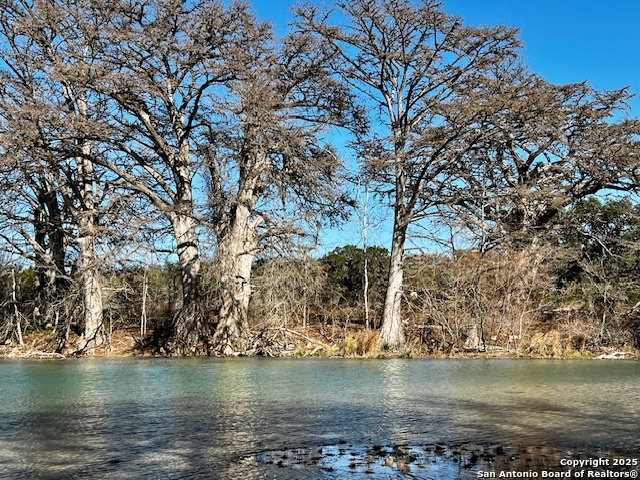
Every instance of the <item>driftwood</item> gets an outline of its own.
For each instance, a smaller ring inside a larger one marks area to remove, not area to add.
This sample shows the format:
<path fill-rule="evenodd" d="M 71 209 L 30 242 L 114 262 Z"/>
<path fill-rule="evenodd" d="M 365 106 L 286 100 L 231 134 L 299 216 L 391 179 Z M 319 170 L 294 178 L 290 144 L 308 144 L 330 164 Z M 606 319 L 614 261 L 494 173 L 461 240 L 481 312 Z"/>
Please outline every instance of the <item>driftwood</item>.
<path fill-rule="evenodd" d="M 268 327 L 258 330 L 249 341 L 245 349 L 236 355 L 248 356 L 259 355 L 257 356 L 275 357 L 290 356 L 301 350 L 300 339 L 316 346 L 309 352 L 303 352 L 307 355 L 314 355 L 321 350 L 332 351 L 332 346 L 312 338 L 297 331 L 282 327 Z"/>
<path fill-rule="evenodd" d="M 632 356 L 633 354 L 628 352 L 614 351 L 614 352 L 606 354 L 602 354 L 596 357 L 596 359 L 623 359 L 627 357 L 628 356 Z"/>
<path fill-rule="evenodd" d="M 41 359 L 52 358 L 66 358 L 65 356 L 59 353 L 54 352 L 34 351 L 30 350 L 24 354 L 22 358 L 37 358 Z"/>

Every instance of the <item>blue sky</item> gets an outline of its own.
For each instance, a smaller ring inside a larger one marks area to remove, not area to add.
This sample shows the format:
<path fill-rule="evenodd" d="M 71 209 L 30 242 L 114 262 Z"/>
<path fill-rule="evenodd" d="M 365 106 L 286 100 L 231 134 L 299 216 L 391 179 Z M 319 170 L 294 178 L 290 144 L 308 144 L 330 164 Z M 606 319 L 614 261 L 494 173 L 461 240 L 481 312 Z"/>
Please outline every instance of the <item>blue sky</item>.
<path fill-rule="evenodd" d="M 558 83 L 578 82 L 587 79 L 597 88 L 615 88 L 628 85 L 635 86 L 634 91 L 640 92 L 640 2 L 631 0 L 443 0 L 447 13 L 460 15 L 467 24 L 478 25 L 483 24 L 490 25 L 503 24 L 521 29 L 521 38 L 525 44 L 523 52 L 532 70 L 542 74 L 547 80 Z M 258 0 L 253 3 L 261 17 L 270 19 L 281 29 L 291 18 L 289 8 L 294 2 Z M 633 106 L 637 117 L 640 113 L 640 99 L 635 99 Z"/>
<path fill-rule="evenodd" d="M 520 37 L 524 44 L 523 55 L 532 71 L 539 73 L 553 83 L 572 83 L 587 80 L 597 89 L 610 89 L 631 86 L 631 91 L 640 95 L 640 2 L 634 0 L 443 0 L 447 13 L 459 15 L 467 25 L 490 25 L 503 24 L 521 29 Z M 281 30 L 291 18 L 289 7 L 294 3 L 258 0 L 253 3 L 259 15 L 270 20 Z M 360 224 L 355 220 L 338 231 L 325 232 L 323 251 L 330 250 L 334 247 L 348 243 L 361 244 Z M 389 222 L 382 222 L 379 228 L 372 228 L 369 234 L 369 243 L 386 246 L 390 243 Z M 640 117 L 640 98 L 634 98 L 630 103 L 633 117 Z M 379 211 L 376 215 L 384 217 L 389 212 Z"/>
<path fill-rule="evenodd" d="M 615 88 L 631 85 L 636 92 L 640 92 L 640 36 L 638 30 L 640 19 L 640 2 L 633 0 L 554 0 L 487 0 L 483 1 L 461 0 L 446 0 L 445 5 L 447 12 L 459 14 L 469 24 L 504 24 L 521 29 L 521 36 L 525 47 L 523 52 L 532 70 L 542 74 L 547 80 L 557 83 L 577 82 L 587 79 L 597 88 Z M 640 102 L 636 98 L 633 104 L 636 117 L 640 112 Z"/>

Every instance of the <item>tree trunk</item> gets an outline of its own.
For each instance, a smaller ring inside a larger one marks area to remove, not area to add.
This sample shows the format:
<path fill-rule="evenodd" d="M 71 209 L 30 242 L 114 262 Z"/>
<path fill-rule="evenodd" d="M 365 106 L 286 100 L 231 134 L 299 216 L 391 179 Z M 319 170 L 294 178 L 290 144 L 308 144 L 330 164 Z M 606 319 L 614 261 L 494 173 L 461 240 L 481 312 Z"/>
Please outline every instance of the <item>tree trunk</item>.
<path fill-rule="evenodd" d="M 219 238 L 220 293 L 220 304 L 218 314 L 218 321 L 213 341 L 216 349 L 227 356 L 237 349 L 242 333 L 248 330 L 248 310 L 251 291 L 250 278 L 252 265 L 255 253 L 255 235 L 256 221 L 251 218 L 250 210 L 245 205 L 239 204 L 235 208 L 229 228 Z"/>
<path fill-rule="evenodd" d="M 100 346 L 106 341 L 103 322 L 103 308 L 102 287 L 99 276 L 99 267 L 95 247 L 95 242 L 97 234 L 97 212 L 94 190 L 96 179 L 95 167 L 91 157 L 91 145 L 86 139 L 78 139 L 78 145 L 81 149 L 82 155 L 76 158 L 77 177 L 79 197 L 79 205 L 76 211 L 78 226 L 78 238 L 81 274 L 83 289 L 84 317 L 85 325 L 83 336 L 83 350 Z M 87 118 L 88 108 L 86 91 L 75 99 L 78 110 L 78 116 L 83 119 Z M 73 102 L 75 95 L 67 86 L 63 86 L 68 101 Z"/>
<path fill-rule="evenodd" d="M 193 216 L 184 214 L 174 214 L 171 220 L 177 244 L 177 251 L 182 287 L 182 305 L 174 320 L 174 332 L 177 340 L 188 348 L 194 348 L 202 337 L 207 334 L 204 316 L 199 304 L 200 286 L 200 272 L 199 243 L 195 227 L 195 221 Z"/>
<path fill-rule="evenodd" d="M 404 347 L 405 342 L 404 331 L 401 318 L 402 293 L 403 279 L 403 265 L 405 244 L 407 229 L 406 223 L 398 211 L 396 211 L 394 224 L 394 228 L 390 258 L 388 285 L 385 299 L 381 330 L 378 342 L 378 346 L 388 350 L 396 351 Z"/>
<path fill-rule="evenodd" d="M 80 249 L 80 261 L 82 273 L 84 312 L 84 318 L 85 324 L 83 340 L 84 340 L 84 348 L 97 347 L 104 343 L 105 339 L 105 335 L 103 321 L 103 304 L 101 287 L 101 283 L 99 278 L 94 245 L 95 235 L 89 233 L 93 225 L 87 225 L 88 222 L 84 221 L 85 225 L 80 228 L 85 232 L 80 234 L 78 241 Z"/>
<path fill-rule="evenodd" d="M 60 298 L 68 287 L 68 282 L 65 276 L 65 237 L 60 206 L 54 189 L 46 179 L 41 179 L 41 187 L 33 187 L 37 192 L 38 206 L 33 210 L 35 268 L 37 274 L 36 281 L 36 290 L 38 321 L 51 322 L 51 317 L 55 315 L 51 308 L 55 301 Z"/>
<path fill-rule="evenodd" d="M 88 158 L 89 152 L 89 145 L 83 145 L 84 158 L 77 159 L 79 166 L 79 177 L 82 183 L 82 205 L 79 214 L 79 236 L 78 241 L 80 252 L 80 263 L 83 288 L 84 312 L 85 325 L 83 338 L 84 344 L 83 349 L 99 346 L 105 342 L 105 335 L 103 321 L 103 303 L 98 264 L 95 250 L 96 226 L 96 213 L 94 196 L 93 192 L 94 166 Z"/>

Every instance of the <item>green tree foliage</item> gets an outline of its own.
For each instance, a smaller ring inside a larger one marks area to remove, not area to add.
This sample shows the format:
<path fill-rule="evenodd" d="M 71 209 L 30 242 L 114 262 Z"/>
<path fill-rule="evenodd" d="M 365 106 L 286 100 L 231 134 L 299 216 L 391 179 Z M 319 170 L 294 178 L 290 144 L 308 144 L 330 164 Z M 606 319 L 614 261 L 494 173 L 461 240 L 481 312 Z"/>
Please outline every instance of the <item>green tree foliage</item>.
<path fill-rule="evenodd" d="M 565 238 L 569 244 L 579 244 L 585 251 L 585 255 L 598 256 L 608 255 L 617 259 L 624 258 L 629 261 L 633 256 L 634 250 L 630 251 L 640 240 L 640 204 L 634 203 L 630 197 L 626 197 L 618 199 L 602 200 L 596 197 L 590 197 L 577 204 L 569 213 L 569 219 L 574 227 L 573 232 L 565 232 Z M 637 262 L 637 258 L 633 258 L 633 262 Z"/>
<path fill-rule="evenodd" d="M 609 308 L 615 310 L 613 303 L 632 306 L 640 302 L 640 283 L 638 279 L 640 272 L 640 205 L 636 204 L 628 197 L 603 201 L 595 197 L 591 197 L 580 202 L 566 214 L 568 225 L 559 232 L 559 239 L 567 254 L 558 269 L 558 282 L 561 287 L 580 285 L 582 295 L 603 309 Z"/>
<path fill-rule="evenodd" d="M 374 309 L 380 309 L 386 292 L 386 279 L 389 263 L 389 253 L 387 249 L 379 246 L 368 247 L 366 252 L 361 248 L 354 245 L 349 245 L 342 247 L 338 247 L 323 257 L 321 262 L 327 275 L 327 296 L 339 303 L 354 307 L 362 304 L 364 292 L 365 272 L 365 258 L 367 261 L 369 302 Z"/>

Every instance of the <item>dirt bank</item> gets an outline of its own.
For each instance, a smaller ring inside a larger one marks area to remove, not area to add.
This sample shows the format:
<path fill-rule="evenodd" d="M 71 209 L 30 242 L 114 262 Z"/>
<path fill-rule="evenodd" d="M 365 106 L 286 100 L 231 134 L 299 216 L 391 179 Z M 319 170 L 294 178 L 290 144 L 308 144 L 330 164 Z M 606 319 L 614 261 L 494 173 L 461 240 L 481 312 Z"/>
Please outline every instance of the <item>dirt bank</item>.
<path fill-rule="evenodd" d="M 418 342 L 409 343 L 405 349 L 399 352 L 393 352 L 377 347 L 377 331 L 352 328 L 335 328 L 319 326 L 311 328 L 292 328 L 266 326 L 252 330 L 247 334 L 245 342 L 235 355 L 242 356 L 289 357 L 392 358 L 576 358 L 635 359 L 640 358 L 640 351 L 629 348 L 608 348 L 597 351 L 566 349 L 533 350 L 529 348 L 513 349 L 492 348 L 485 351 L 468 349 L 453 350 L 446 352 L 430 352 Z M 143 336 L 137 328 L 117 329 L 109 333 L 107 342 L 98 348 L 83 349 L 80 337 L 70 332 L 63 342 L 60 332 L 54 331 L 34 331 L 24 332 L 22 346 L 14 340 L 0 346 L 0 356 L 18 358 L 113 357 L 161 356 L 166 357 L 179 356 L 206 355 L 206 350 L 194 351 L 184 351 L 175 343 L 158 340 L 152 330 Z"/>

